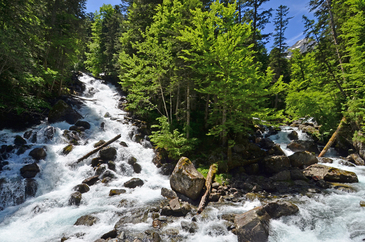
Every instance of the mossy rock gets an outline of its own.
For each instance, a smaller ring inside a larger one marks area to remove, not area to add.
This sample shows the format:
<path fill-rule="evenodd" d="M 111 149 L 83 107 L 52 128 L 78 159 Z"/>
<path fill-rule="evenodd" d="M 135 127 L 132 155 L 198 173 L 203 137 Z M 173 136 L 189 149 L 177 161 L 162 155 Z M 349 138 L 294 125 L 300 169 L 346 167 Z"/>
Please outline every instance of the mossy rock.
<path fill-rule="evenodd" d="M 73 149 L 74 146 L 71 144 L 69 146 L 68 144 L 65 148 L 64 146 L 62 153 L 65 155 L 68 155 Z"/>

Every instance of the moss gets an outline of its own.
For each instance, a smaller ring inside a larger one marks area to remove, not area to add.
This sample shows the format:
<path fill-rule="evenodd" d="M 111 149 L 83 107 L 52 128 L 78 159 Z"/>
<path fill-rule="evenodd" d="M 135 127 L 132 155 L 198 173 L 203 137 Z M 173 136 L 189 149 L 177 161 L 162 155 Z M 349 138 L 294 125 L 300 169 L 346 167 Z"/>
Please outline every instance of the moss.
<path fill-rule="evenodd" d="M 73 149 L 73 145 L 71 143 L 69 146 L 68 144 L 65 148 L 64 146 L 63 153 L 64 155 L 68 155 Z"/>

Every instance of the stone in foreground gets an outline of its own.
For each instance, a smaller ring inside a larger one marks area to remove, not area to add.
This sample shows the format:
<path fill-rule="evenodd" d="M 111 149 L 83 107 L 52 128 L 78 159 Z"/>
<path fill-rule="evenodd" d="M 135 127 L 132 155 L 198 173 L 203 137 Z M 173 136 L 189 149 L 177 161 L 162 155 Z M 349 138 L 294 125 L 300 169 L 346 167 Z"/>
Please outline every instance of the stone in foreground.
<path fill-rule="evenodd" d="M 197 171 L 192 163 L 189 159 L 185 157 L 181 157 L 176 166 L 170 178 L 170 185 L 173 190 L 182 194 L 194 200 L 198 198 L 205 184 L 205 179 L 202 174 Z"/>

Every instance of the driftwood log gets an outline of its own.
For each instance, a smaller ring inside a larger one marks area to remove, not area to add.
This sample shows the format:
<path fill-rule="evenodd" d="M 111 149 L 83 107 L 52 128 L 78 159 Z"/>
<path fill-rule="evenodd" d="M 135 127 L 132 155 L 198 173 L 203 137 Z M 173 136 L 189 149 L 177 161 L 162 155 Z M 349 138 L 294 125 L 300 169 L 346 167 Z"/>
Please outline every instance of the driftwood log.
<path fill-rule="evenodd" d="M 198 214 L 200 214 L 203 210 L 206 204 L 209 197 L 212 185 L 212 183 L 214 176 L 217 171 L 217 166 L 218 165 L 214 164 L 210 166 L 209 171 L 207 175 L 205 186 L 206 186 L 206 191 L 201 200 L 198 209 Z"/>
<path fill-rule="evenodd" d="M 333 134 L 329 140 L 326 145 L 318 156 L 319 157 L 320 157 L 324 156 L 327 151 L 332 145 L 335 141 L 343 125 L 343 123 L 347 120 L 345 119 L 347 118 L 343 117 L 335 132 Z"/>
<path fill-rule="evenodd" d="M 97 152 L 103 148 L 104 147 L 105 147 L 119 139 L 121 136 L 121 134 L 118 135 L 112 139 L 108 141 L 104 144 L 96 148 L 82 157 L 78 159 L 76 163 L 78 163 L 87 158 L 93 154 Z"/>

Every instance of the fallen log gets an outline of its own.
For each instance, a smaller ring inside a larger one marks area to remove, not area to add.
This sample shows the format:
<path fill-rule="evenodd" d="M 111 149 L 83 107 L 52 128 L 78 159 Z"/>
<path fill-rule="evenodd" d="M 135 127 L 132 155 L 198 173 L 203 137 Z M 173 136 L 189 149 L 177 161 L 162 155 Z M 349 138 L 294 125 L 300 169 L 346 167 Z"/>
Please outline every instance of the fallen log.
<path fill-rule="evenodd" d="M 320 157 L 324 156 L 327 151 L 332 145 L 336 139 L 338 135 L 338 134 L 342 127 L 344 122 L 347 120 L 345 119 L 347 118 L 343 117 L 335 132 L 333 134 L 329 140 L 326 145 L 318 156 L 319 157 Z"/>
<path fill-rule="evenodd" d="M 210 166 L 209 171 L 207 175 L 205 186 L 206 186 L 206 191 L 201 200 L 198 209 L 198 214 L 200 214 L 203 210 L 209 197 L 212 185 L 212 183 L 214 176 L 217 171 L 217 166 L 218 165 L 214 164 Z"/>
<path fill-rule="evenodd" d="M 100 146 L 88 153 L 82 157 L 78 159 L 76 163 L 78 163 L 87 158 L 93 154 L 97 152 L 103 148 L 104 147 L 105 147 L 119 139 L 121 136 L 121 134 L 118 135 L 112 139 L 108 141 L 104 144 Z"/>

